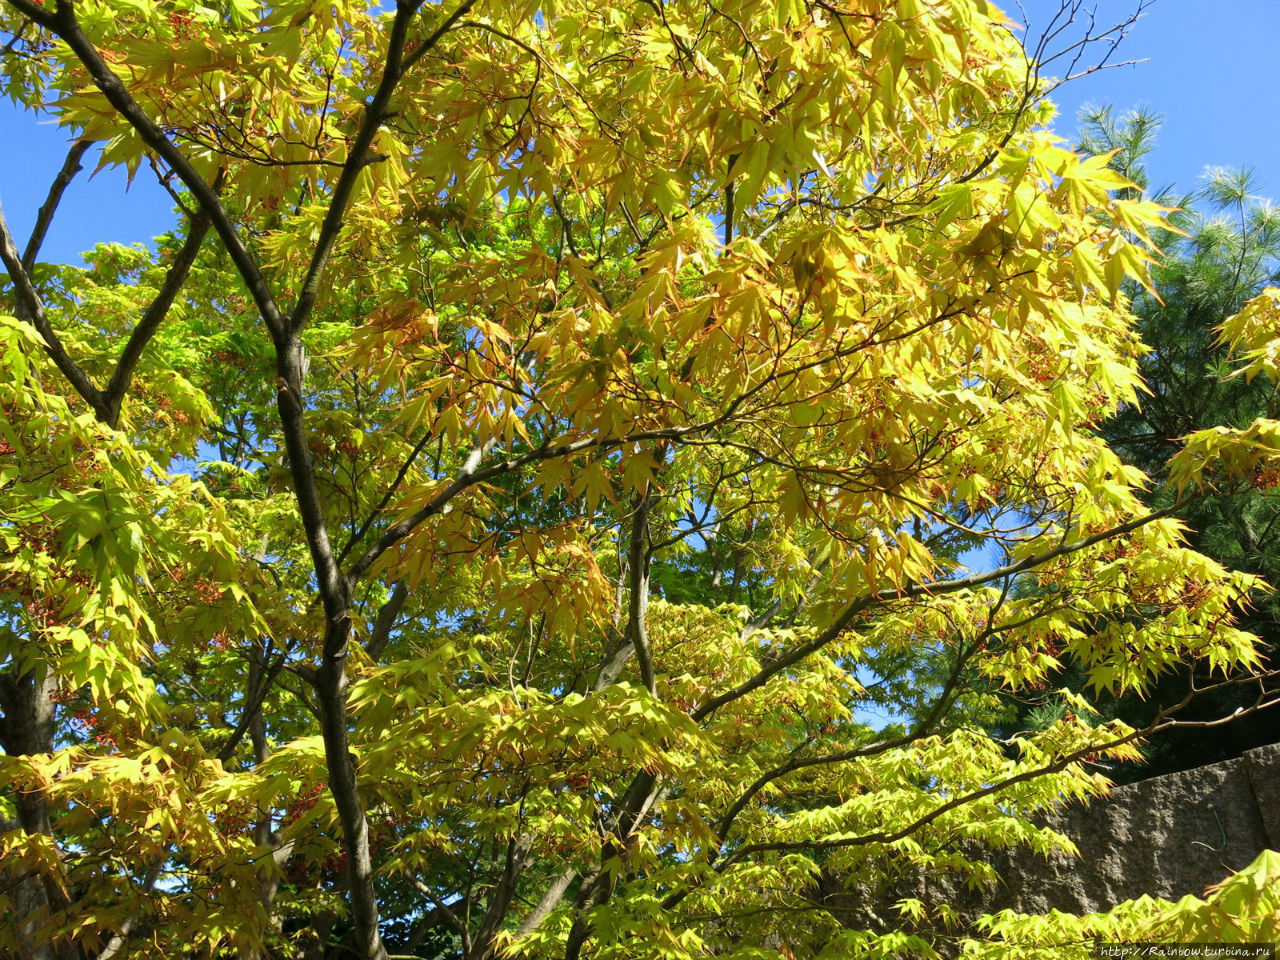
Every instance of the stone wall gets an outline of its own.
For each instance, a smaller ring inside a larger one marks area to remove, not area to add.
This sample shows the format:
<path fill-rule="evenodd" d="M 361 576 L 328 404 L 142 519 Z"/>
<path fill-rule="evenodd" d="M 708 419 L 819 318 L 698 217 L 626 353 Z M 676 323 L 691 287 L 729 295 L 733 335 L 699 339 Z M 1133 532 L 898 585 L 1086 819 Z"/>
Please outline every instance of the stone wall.
<path fill-rule="evenodd" d="M 1048 860 L 1030 856 L 1015 860 L 1003 855 L 998 867 L 1006 883 L 987 897 L 986 910 L 1010 907 L 1034 914 L 1054 909 L 1077 913 L 1103 911 L 1123 901 L 1144 894 L 1174 900 L 1186 894 L 1203 895 L 1205 888 L 1249 864 L 1264 849 L 1280 849 L 1280 743 L 1249 751 L 1236 759 L 1114 788 L 1109 797 L 1065 809 L 1055 819 L 1055 827 L 1073 839 L 1080 851 L 1079 860 L 1059 854 Z"/>
<path fill-rule="evenodd" d="M 987 857 L 1005 881 L 997 887 L 975 892 L 938 877 L 922 877 L 877 893 L 847 889 L 833 876 L 818 883 L 815 898 L 847 925 L 864 930 L 902 925 L 890 905 L 904 896 L 946 902 L 970 919 L 1007 908 L 1026 913 L 1043 913 L 1053 909 L 1074 913 L 1100 912 L 1144 894 L 1173 901 L 1187 894 L 1202 896 L 1206 888 L 1247 865 L 1264 849 L 1280 850 L 1280 743 L 1250 751 L 1236 759 L 1118 787 L 1108 797 L 1067 807 L 1053 816 L 1052 825 L 1075 841 L 1080 858 L 1058 853 L 1047 859 L 1025 851 L 993 851 Z"/>

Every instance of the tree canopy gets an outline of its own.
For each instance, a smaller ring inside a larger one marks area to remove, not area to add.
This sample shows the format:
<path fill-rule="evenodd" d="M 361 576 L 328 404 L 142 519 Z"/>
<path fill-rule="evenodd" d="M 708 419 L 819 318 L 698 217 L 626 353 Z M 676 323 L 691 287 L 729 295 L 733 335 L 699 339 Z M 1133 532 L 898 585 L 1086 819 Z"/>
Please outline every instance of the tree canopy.
<path fill-rule="evenodd" d="M 819 874 L 874 894 L 921 870 L 989 880 L 981 845 L 1051 848 L 1066 841 L 1031 818 L 1053 803 L 1106 790 L 1102 762 L 1136 758 L 1141 736 L 1178 724 L 1176 707 L 1220 686 L 1253 682 L 1257 709 L 1276 698 L 1236 617 L 1261 583 L 1188 549 L 1175 508 L 1275 470 L 1280 424 L 1266 419 L 1193 434 L 1164 468 L 1177 498 L 1162 509 L 1145 505 L 1146 476 L 1107 447 L 1098 425 L 1139 402 L 1142 347 L 1129 314 L 1126 281 L 1149 286 L 1150 236 L 1166 215 L 1100 158 L 1076 154 L 1046 130 L 1041 75 L 999 10 L 981 0 L 819 0 L 424 4 L 4 0 L 4 91 L 64 126 L 72 147 L 27 242 L 0 219 L 5 285 L 0 419 L 0 910 L 0 950 L 26 958 L 132 957 L 795 958 L 930 955 L 941 943 L 992 957 L 1047 929 L 1008 920 L 981 937 L 947 929 L 948 903 L 906 901 L 871 929 L 848 929 L 809 895 Z M 154 250 L 92 243 L 81 268 L 40 261 L 42 235 L 92 143 L 102 159 L 169 187 L 183 223 Z M 1264 858 L 1220 900 L 1121 911 L 1123 929 L 1210 929 L 1227 907 L 1245 932 L 1266 932 L 1275 864 Z M 1190 661 L 1206 664 L 1182 698 L 1141 729 L 1095 717 L 1086 694 L 1051 690 L 1067 658 L 1085 675 L 1087 693 L 1142 691 Z M 1251 375 L 1271 379 L 1277 350 L 1274 292 L 1247 309 L 1227 332 Z M 1050 724 L 996 738 L 988 724 L 1006 694 L 1055 697 L 1068 706 Z M 1094 927 L 1067 924 L 1058 940 L 1081 946 Z"/>
<path fill-rule="evenodd" d="M 1150 290 L 1126 280 L 1130 311 L 1148 352 L 1138 360 L 1145 387 L 1140 404 L 1124 404 L 1100 427 L 1102 435 L 1123 460 L 1144 470 L 1155 481 L 1144 497 L 1148 504 L 1166 507 L 1179 496 L 1165 470 L 1186 434 L 1220 425 L 1243 428 L 1256 417 L 1275 416 L 1274 387 L 1269 379 L 1234 376 L 1231 350 L 1219 335 L 1221 325 L 1275 281 L 1280 252 L 1280 221 L 1271 202 L 1261 198 L 1253 171 L 1210 168 L 1201 187 L 1185 194 L 1149 183 L 1145 157 L 1156 149 L 1161 118 L 1146 108 L 1119 114 L 1110 106 L 1083 110 L 1078 146 L 1086 153 L 1110 155 L 1110 165 L 1133 183 L 1126 195 L 1145 196 L 1171 209 L 1167 225 L 1152 232 L 1160 254 L 1150 271 Z M 1176 516 L 1188 524 L 1188 542 L 1196 549 L 1232 568 L 1277 582 L 1280 562 L 1273 545 L 1277 515 L 1274 479 L 1263 468 L 1248 485 L 1225 484 L 1185 504 Z M 1146 763 L 1112 770 L 1113 779 L 1145 777 L 1220 761 L 1277 739 L 1276 714 L 1250 714 L 1219 728 L 1189 727 L 1154 738 L 1144 748 Z M 1186 679 L 1180 673 L 1164 677 L 1151 690 L 1112 701 L 1105 695 L 1095 703 L 1104 712 L 1144 726 L 1156 711 L 1183 697 Z M 1240 622 L 1262 639 L 1264 660 L 1275 657 L 1277 610 L 1275 593 L 1258 593 Z M 1208 720 L 1250 703 L 1254 691 L 1239 686 L 1202 699 L 1181 715 Z M 1057 715 L 1065 706 L 1022 701 L 1017 717 Z M 1066 678 L 1078 688 L 1081 681 L 1068 666 Z M 1205 669 L 1205 665 L 1189 663 L 1185 670 Z"/>

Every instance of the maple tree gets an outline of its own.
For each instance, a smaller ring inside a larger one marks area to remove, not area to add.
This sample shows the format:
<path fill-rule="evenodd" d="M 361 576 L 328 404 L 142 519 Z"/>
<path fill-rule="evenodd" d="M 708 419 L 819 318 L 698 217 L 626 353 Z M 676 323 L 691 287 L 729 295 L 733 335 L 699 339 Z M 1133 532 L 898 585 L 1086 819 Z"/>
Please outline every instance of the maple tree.
<path fill-rule="evenodd" d="M 1259 584 L 1187 549 L 1171 510 L 1204 491 L 1272 475 L 1280 431 L 1272 420 L 1192 436 L 1167 467 L 1179 502 L 1155 513 L 1143 506 L 1144 475 L 1110 451 L 1095 428 L 1141 390 L 1124 281 L 1144 282 L 1161 207 L 1130 196 L 1104 157 L 1080 157 L 1044 130 L 1039 75 L 998 10 L 979 0 L 590 3 L 365 5 L 5 0 L 5 92 L 66 126 L 73 147 L 24 248 L 0 219 L 6 286 L 0 453 L 2 652 L 0 656 L 0 873 L 0 949 L 31 958 L 151 956 L 784 957 L 930 955 L 949 905 L 907 902 L 874 930 L 846 929 L 808 895 L 819 872 L 873 893 L 920 869 L 988 880 L 979 845 L 1062 844 L 1030 817 L 1051 804 L 1105 790 L 1100 761 L 1135 757 L 1140 736 L 1179 723 L 1171 708 L 1142 730 L 1094 719 L 1084 695 L 1048 689 L 1068 658 L 1098 691 L 1140 691 L 1189 659 L 1212 666 L 1210 684 L 1259 683 L 1258 709 L 1276 698 L 1235 615 Z M 155 168 L 184 217 L 156 251 L 100 244 L 79 268 L 39 262 L 43 233 L 92 142 L 105 163 Z M 1252 376 L 1274 373 L 1275 300 L 1263 298 L 1227 331 Z M 985 731 L 1003 693 L 1067 700 L 1055 723 L 1002 740 Z M 1012 920 L 962 949 L 995 955 L 1028 934 Z M 1213 901 L 1141 923 L 1217 924 L 1222 903 Z M 974 573 L 960 559 L 978 548 L 995 560 Z"/>
<path fill-rule="evenodd" d="M 1077 148 L 1087 153 L 1111 155 L 1110 165 L 1134 184 L 1127 195 L 1143 195 L 1172 209 L 1169 227 L 1153 232 L 1161 256 L 1151 270 L 1150 291 L 1128 282 L 1129 308 L 1148 351 L 1138 363 L 1146 388 L 1140 405 L 1126 405 L 1101 426 L 1102 436 L 1124 461 L 1143 469 L 1155 481 L 1145 495 L 1146 503 L 1166 507 L 1178 493 L 1163 477 L 1165 465 L 1187 433 L 1217 425 L 1243 427 L 1259 416 L 1274 416 L 1271 381 L 1233 376 L 1229 347 L 1216 335 L 1219 326 L 1274 282 L 1280 239 L 1275 208 L 1257 197 L 1257 184 L 1249 169 L 1210 168 L 1200 189 L 1182 195 L 1169 186 L 1153 192 L 1144 158 L 1156 148 L 1161 119 L 1146 109 L 1120 113 L 1106 107 L 1083 111 Z M 1271 544 L 1277 503 L 1275 486 L 1263 471 L 1248 486 L 1226 485 L 1186 504 L 1177 516 L 1188 524 L 1188 544 L 1229 567 L 1259 575 L 1274 584 L 1279 561 Z M 1139 779 L 1228 759 L 1277 739 L 1275 713 L 1253 713 L 1221 727 L 1176 729 L 1144 745 L 1145 762 L 1112 770 L 1113 780 Z M 1094 702 L 1101 712 L 1140 726 L 1156 711 L 1183 697 L 1186 678 L 1179 673 L 1161 679 L 1152 689 L 1113 701 L 1105 695 Z M 1260 593 L 1238 623 L 1259 635 L 1264 662 L 1273 656 L 1277 597 Z M 1229 687 L 1181 712 L 1184 719 L 1221 717 L 1252 701 L 1253 690 Z M 1026 722 L 1027 716 L 1060 714 L 1063 704 L 1022 703 L 1013 722 Z M 1063 681 L 1073 683 L 1069 669 Z"/>
<path fill-rule="evenodd" d="M 1280 221 L 1271 203 L 1258 197 L 1258 183 L 1249 169 L 1209 169 L 1199 190 L 1177 198 L 1169 188 L 1155 200 L 1178 209 L 1172 220 L 1182 234 L 1169 231 L 1157 238 L 1162 260 L 1151 272 L 1157 297 L 1142 291 L 1130 300 L 1140 334 L 1151 349 L 1139 365 L 1149 392 L 1140 407 L 1126 409 L 1104 426 L 1103 435 L 1127 462 L 1134 463 L 1159 481 L 1166 460 L 1176 448 L 1176 438 L 1218 424 L 1243 428 L 1256 416 L 1275 416 L 1270 380 L 1233 376 L 1230 352 L 1215 334 L 1217 327 L 1276 280 L 1277 256 L 1280 252 Z M 1261 474 L 1243 491 L 1230 486 L 1188 505 L 1181 517 L 1190 526 L 1190 545 L 1230 567 L 1258 574 L 1274 585 L 1280 564 L 1271 543 L 1277 504 L 1275 487 Z M 1277 739 L 1276 714 L 1257 714 L 1222 728 L 1176 732 L 1146 750 L 1155 769 L 1192 766 L 1229 757 Z M 1111 163 L 1124 162 L 1121 172 L 1150 192 L 1142 166 L 1144 154 L 1153 149 L 1160 119 L 1139 111 L 1117 119 L 1107 110 L 1088 118 L 1087 152 L 1101 153 L 1120 148 Z M 1273 593 L 1258 596 L 1240 624 L 1259 634 L 1265 659 L 1275 656 L 1276 597 Z M 1231 701 L 1248 691 L 1225 691 L 1219 703 L 1211 701 L 1195 708 L 1205 716 L 1227 714 L 1238 704 Z M 1147 502 L 1166 503 L 1175 495 L 1158 481 Z M 1149 700 L 1158 703 L 1162 698 L 1157 690 Z"/>

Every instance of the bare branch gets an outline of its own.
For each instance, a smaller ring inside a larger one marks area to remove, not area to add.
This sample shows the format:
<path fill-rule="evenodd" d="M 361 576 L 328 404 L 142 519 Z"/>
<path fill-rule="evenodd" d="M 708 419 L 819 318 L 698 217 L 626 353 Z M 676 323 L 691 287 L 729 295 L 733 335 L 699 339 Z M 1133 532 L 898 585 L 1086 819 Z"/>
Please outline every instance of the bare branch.
<path fill-rule="evenodd" d="M 29 273 L 34 267 L 37 258 L 62 197 L 74 176 L 82 169 L 81 160 L 92 144 L 91 140 L 79 140 L 72 145 L 60 170 L 50 187 L 46 199 L 38 211 L 36 220 L 21 259 L 23 268 Z"/>

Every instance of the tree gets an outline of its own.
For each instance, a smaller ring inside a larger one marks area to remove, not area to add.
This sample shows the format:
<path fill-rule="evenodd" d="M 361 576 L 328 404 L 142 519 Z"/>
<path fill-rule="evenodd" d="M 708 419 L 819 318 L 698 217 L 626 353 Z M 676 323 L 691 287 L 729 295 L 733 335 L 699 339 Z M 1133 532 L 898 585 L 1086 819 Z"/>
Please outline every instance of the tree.
<path fill-rule="evenodd" d="M 1232 623 L 1256 582 L 1187 549 L 1171 512 L 1209 484 L 1244 483 L 1278 446 L 1272 423 L 1194 438 L 1169 469 L 1181 499 L 1165 510 L 1143 506 L 1143 478 L 1100 440 L 1095 425 L 1137 396 L 1140 355 L 1121 285 L 1144 280 L 1159 206 L 1120 194 L 1127 181 L 1039 130 L 1038 74 L 996 10 L 977 0 L 605 5 L 277 5 L 5 0 L 5 92 L 58 118 L 74 144 L 44 208 L 48 215 L 93 141 L 105 162 L 155 168 L 185 216 L 156 252 L 99 245 L 80 269 L 39 263 L 43 216 L 25 248 L 0 224 L 11 317 L 4 322 L 2 808 L 4 949 L 23 957 L 212 956 L 871 956 L 931 949 L 892 918 L 873 930 L 845 930 L 805 894 L 820 869 L 873 891 L 907 870 L 989 874 L 969 842 L 1047 848 L 1061 840 L 1029 820 L 1036 809 L 1106 788 L 1097 762 L 1134 756 L 1139 737 L 1180 722 L 1165 710 L 1144 730 L 1092 720 L 1084 697 L 1049 727 L 1002 740 L 983 732 L 997 693 L 1045 685 L 1068 652 L 1098 690 L 1141 690 L 1189 659 L 1213 665 L 1212 689 L 1250 675 L 1255 640 Z M 1243 351 L 1263 350 L 1271 318 L 1255 311 L 1238 337 Z M 964 572 L 956 557 L 979 544 L 1003 557 L 995 570 Z"/>
<path fill-rule="evenodd" d="M 1144 109 L 1117 117 L 1110 107 L 1084 111 L 1079 146 L 1087 153 L 1112 155 L 1111 166 L 1135 184 L 1132 196 L 1144 195 L 1174 210 L 1169 228 L 1153 234 L 1162 255 L 1151 271 L 1151 291 L 1132 283 L 1128 291 L 1137 329 L 1149 350 L 1138 365 L 1147 388 L 1140 404 L 1124 405 L 1102 427 L 1102 435 L 1126 462 L 1138 467 L 1158 481 L 1147 496 L 1147 503 L 1164 507 L 1177 498 L 1165 475 L 1165 465 L 1185 435 L 1221 424 L 1242 428 L 1258 417 L 1275 416 L 1271 381 L 1234 376 L 1229 349 L 1218 335 L 1222 324 L 1275 281 L 1280 242 L 1280 221 L 1270 203 L 1259 199 L 1253 175 L 1247 170 L 1212 169 L 1202 190 L 1179 197 L 1170 187 L 1152 191 L 1143 160 L 1154 149 L 1161 120 Z M 1247 488 L 1229 486 L 1188 504 L 1178 516 L 1189 525 L 1189 544 L 1227 566 L 1276 582 L 1280 561 L 1270 543 L 1277 515 L 1271 479 L 1263 470 Z M 1149 745 L 1147 766 L 1119 774 L 1150 775 L 1221 760 L 1275 739 L 1274 717 L 1266 714 L 1248 716 L 1219 729 L 1174 731 Z M 1144 698 L 1129 697 L 1103 711 L 1142 726 L 1156 710 L 1179 698 L 1186 679 L 1172 675 Z M 1259 595 L 1242 623 L 1263 638 L 1268 658 L 1274 648 L 1277 611 L 1273 594 Z M 1238 688 L 1207 699 L 1184 715 L 1221 716 L 1244 704 L 1252 694 Z"/>

